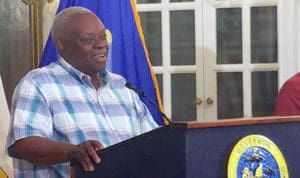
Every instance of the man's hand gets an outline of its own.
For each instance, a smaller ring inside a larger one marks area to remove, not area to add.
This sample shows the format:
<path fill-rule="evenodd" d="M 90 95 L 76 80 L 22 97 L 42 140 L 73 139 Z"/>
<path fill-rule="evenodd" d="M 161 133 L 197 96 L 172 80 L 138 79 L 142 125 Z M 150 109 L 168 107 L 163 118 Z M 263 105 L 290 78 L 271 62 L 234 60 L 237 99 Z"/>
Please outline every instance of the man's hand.
<path fill-rule="evenodd" d="M 78 145 L 75 145 L 69 150 L 68 155 L 71 165 L 75 162 L 79 162 L 82 166 L 85 171 L 93 171 L 94 169 L 93 161 L 94 162 L 98 164 L 102 161 L 96 152 L 103 148 L 103 146 L 100 142 L 92 140 L 88 140 L 90 141 L 86 141 Z"/>
<path fill-rule="evenodd" d="M 80 143 L 82 144 L 77 145 L 61 142 L 52 141 L 48 139 L 36 136 L 30 136 L 32 137 L 27 137 L 19 140 L 9 147 L 8 150 L 9 155 L 15 158 L 19 159 L 23 159 L 37 165 L 47 165 L 45 166 L 67 162 L 76 163 L 80 163 L 85 171 L 93 171 L 94 169 L 93 162 L 98 164 L 101 160 L 97 153 L 104 146 L 98 141 L 91 140 Z"/>

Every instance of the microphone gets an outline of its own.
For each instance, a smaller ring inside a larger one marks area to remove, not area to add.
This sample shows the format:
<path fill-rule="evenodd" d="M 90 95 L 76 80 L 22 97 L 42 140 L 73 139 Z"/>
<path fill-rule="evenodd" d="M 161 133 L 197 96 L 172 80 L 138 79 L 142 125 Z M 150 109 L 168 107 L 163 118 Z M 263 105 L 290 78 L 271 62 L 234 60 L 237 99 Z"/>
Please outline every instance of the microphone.
<path fill-rule="evenodd" d="M 128 82 L 126 82 L 125 86 L 130 89 L 134 91 L 141 97 L 147 98 L 145 99 L 158 111 L 159 111 L 160 114 L 167 120 L 169 124 L 171 124 L 171 120 L 166 116 L 164 112 L 162 112 L 158 106 L 154 102 L 144 91 L 140 90 L 136 87 Z"/>

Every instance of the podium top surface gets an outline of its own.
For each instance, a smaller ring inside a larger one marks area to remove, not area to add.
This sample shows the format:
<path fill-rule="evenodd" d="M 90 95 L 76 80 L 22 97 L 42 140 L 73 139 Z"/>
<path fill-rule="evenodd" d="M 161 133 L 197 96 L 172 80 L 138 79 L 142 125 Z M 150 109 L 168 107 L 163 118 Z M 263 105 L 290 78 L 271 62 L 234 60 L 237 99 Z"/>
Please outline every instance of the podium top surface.
<path fill-rule="evenodd" d="M 268 124 L 273 123 L 271 124 L 281 123 L 300 122 L 300 116 L 274 116 L 272 117 L 266 117 L 248 118 L 228 119 L 213 121 L 205 121 L 201 122 L 197 121 L 185 122 L 179 122 L 171 123 L 171 126 L 175 127 L 192 128 L 202 128 L 219 127 L 234 126 L 253 125 L 264 124 Z"/>

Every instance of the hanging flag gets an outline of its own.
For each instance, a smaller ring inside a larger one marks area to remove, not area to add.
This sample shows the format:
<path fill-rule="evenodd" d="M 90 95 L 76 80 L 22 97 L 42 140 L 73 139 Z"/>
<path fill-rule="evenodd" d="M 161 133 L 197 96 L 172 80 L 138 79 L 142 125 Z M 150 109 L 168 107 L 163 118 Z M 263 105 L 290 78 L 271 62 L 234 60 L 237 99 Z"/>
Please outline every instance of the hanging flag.
<path fill-rule="evenodd" d="M 13 177 L 13 171 L 12 160 L 7 154 L 5 150 L 6 150 L 5 144 L 6 145 L 7 136 L 9 128 L 10 116 L 8 106 L 7 104 L 3 86 L 1 76 L 0 77 L 0 177 L 3 176 L 3 178 L 6 176 L 11 177 Z"/>
<path fill-rule="evenodd" d="M 136 9 L 136 5 L 134 0 L 61 0 L 57 13 L 64 9 L 71 6 L 81 6 L 89 9 L 99 16 L 107 29 L 109 29 L 112 34 L 112 42 L 107 66 L 108 70 L 121 75 L 126 78 L 128 82 L 134 85 L 139 89 L 145 92 L 152 101 L 162 110 L 162 106 L 157 81 L 151 65 L 148 52 L 146 47 L 140 19 Z M 44 66 L 57 59 L 58 54 L 54 46 L 51 36 L 49 36 L 41 61 L 40 66 Z M 155 120 L 160 125 L 165 125 L 169 124 L 168 120 L 163 118 L 161 113 L 144 98 L 141 98 L 147 106 Z"/>

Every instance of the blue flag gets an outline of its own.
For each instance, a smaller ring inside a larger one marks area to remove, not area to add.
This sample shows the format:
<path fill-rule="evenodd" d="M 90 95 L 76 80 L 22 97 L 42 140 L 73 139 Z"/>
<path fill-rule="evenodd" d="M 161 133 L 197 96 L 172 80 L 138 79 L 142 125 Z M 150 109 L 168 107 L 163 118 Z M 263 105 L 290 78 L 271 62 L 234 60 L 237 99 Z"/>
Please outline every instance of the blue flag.
<path fill-rule="evenodd" d="M 81 6 L 89 9 L 95 13 L 102 21 L 107 29 L 109 29 L 112 34 L 112 42 L 110 46 L 109 57 L 107 64 L 108 70 L 121 75 L 126 78 L 128 82 L 134 85 L 139 89 L 145 92 L 151 100 L 155 103 L 162 109 L 161 99 L 155 74 L 153 72 L 145 42 L 139 16 L 137 12 L 134 0 L 61 0 L 58 8 L 57 13 L 68 7 L 75 6 Z M 51 35 L 49 35 L 40 64 L 40 66 L 47 65 L 58 58 L 58 54 L 55 48 Z M 167 119 L 163 118 L 161 113 L 144 98 L 141 98 L 147 106 L 155 120 L 160 125 L 164 125 L 169 124 Z"/>

